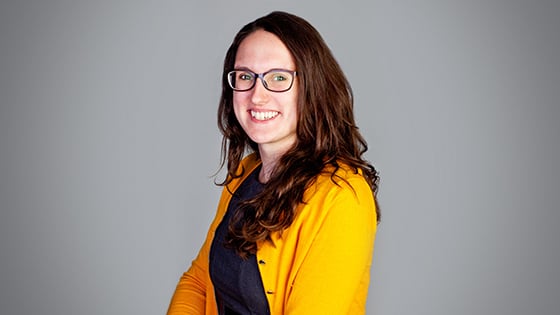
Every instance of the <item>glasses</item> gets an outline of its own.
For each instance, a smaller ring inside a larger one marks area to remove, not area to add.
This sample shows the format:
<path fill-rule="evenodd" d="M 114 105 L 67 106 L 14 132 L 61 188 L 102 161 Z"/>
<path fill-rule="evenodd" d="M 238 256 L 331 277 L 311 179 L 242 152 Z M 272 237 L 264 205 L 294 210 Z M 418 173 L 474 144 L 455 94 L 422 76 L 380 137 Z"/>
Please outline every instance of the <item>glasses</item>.
<path fill-rule="evenodd" d="M 283 69 L 272 69 L 268 71 L 260 74 L 258 74 L 248 70 L 236 70 L 230 71 L 227 75 L 228 83 L 233 90 L 239 92 L 251 90 L 255 85 L 257 78 L 260 78 L 263 85 L 267 90 L 274 92 L 283 92 L 288 91 L 292 87 L 296 71 L 292 71 Z"/>

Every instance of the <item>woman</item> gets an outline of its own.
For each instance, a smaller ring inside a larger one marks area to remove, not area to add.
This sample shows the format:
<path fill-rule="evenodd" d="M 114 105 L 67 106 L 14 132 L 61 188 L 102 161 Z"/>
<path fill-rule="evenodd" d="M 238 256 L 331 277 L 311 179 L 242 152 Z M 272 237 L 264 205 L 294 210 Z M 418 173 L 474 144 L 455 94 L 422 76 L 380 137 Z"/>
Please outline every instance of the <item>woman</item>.
<path fill-rule="evenodd" d="M 339 66 L 318 32 L 307 21 L 288 13 L 274 12 L 248 24 L 239 31 L 225 56 L 221 98 L 218 111 L 220 129 L 223 134 L 222 166 L 227 165 L 227 174 L 216 217 L 212 223 L 203 247 L 189 269 L 181 278 L 171 301 L 168 314 L 364 314 L 378 213 L 374 196 L 378 179 L 375 168 L 362 158 L 367 146 L 354 122 L 351 88 Z"/>

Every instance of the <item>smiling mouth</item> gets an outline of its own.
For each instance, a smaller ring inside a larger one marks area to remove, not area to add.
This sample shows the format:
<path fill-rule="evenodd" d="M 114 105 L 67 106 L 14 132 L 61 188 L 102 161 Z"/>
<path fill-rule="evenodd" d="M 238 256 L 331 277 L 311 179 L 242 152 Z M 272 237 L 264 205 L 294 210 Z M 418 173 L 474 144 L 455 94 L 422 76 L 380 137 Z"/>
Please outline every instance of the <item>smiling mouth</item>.
<path fill-rule="evenodd" d="M 279 112 L 273 111 L 269 111 L 259 112 L 251 110 L 250 113 L 252 117 L 253 118 L 260 121 L 264 121 L 272 119 L 279 115 Z"/>

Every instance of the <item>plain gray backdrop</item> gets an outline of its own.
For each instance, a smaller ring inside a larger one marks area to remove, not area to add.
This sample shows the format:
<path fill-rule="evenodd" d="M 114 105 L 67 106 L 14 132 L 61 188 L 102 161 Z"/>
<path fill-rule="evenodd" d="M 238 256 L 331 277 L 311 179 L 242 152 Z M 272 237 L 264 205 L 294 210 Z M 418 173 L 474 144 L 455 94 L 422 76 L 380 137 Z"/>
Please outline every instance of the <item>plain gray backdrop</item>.
<path fill-rule="evenodd" d="M 216 122 L 222 60 L 235 33 L 246 23 L 273 10 L 285 10 L 306 18 L 320 31 L 338 59 L 355 91 L 355 115 L 370 148 L 366 156 L 378 167 L 382 180 L 379 198 L 384 216 L 377 235 L 367 313 L 382 315 L 558 314 L 560 307 L 560 59 L 560 3 L 556 1 L 455 1 L 451 0 L 403 1 L 72 1 L 2 1 L 0 9 L 0 313 L 8 315 L 115 314 L 164 314 L 178 279 L 198 251 L 215 210 L 220 189 L 213 185 L 212 175 L 218 170 L 220 143 Z"/>

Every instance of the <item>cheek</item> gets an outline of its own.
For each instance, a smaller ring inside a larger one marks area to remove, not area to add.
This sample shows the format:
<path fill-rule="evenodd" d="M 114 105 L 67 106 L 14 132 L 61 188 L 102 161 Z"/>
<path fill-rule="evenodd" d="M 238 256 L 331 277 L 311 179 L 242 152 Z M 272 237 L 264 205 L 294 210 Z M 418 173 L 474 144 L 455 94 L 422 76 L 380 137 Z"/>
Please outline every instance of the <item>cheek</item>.
<path fill-rule="evenodd" d="M 243 104 L 247 104 L 248 96 L 251 93 L 243 92 L 235 92 L 234 91 L 232 100 L 235 107 L 239 107 L 243 105 Z"/>
<path fill-rule="evenodd" d="M 239 114 L 243 111 L 242 104 L 244 104 L 243 97 L 243 95 L 239 95 L 238 93 L 234 93 L 232 101 L 233 105 L 233 109 L 236 117 L 239 121 Z"/>
<path fill-rule="evenodd" d="M 289 97 L 287 97 L 283 100 L 283 104 L 285 104 L 285 109 L 289 111 L 292 114 L 290 115 L 298 116 L 298 98 L 296 93 L 291 94 L 293 95 L 285 95 Z"/>
<path fill-rule="evenodd" d="M 298 87 L 296 84 L 296 82 L 294 82 L 294 84 L 292 88 L 289 92 L 290 92 L 289 97 L 292 110 L 297 113 L 298 109 L 299 95 L 298 91 Z"/>

